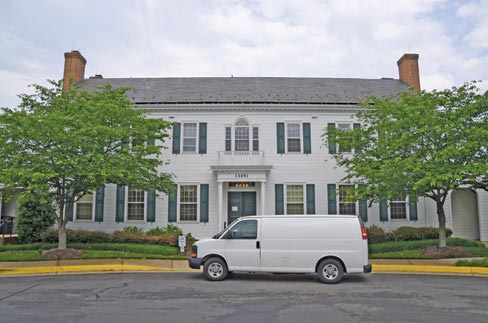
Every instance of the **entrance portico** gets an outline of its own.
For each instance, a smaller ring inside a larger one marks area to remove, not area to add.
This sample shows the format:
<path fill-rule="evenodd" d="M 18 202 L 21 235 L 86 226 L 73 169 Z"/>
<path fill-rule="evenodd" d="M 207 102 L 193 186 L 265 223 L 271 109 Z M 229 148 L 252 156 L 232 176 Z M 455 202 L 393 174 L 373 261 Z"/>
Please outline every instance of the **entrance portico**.
<path fill-rule="evenodd" d="M 273 166 L 263 165 L 255 166 L 210 166 L 217 176 L 218 190 L 218 230 L 221 231 L 229 224 L 229 220 L 233 220 L 241 216 L 256 215 L 261 215 L 265 214 L 266 189 L 267 174 Z M 227 214 L 224 214 L 224 210 L 227 210 Z"/>

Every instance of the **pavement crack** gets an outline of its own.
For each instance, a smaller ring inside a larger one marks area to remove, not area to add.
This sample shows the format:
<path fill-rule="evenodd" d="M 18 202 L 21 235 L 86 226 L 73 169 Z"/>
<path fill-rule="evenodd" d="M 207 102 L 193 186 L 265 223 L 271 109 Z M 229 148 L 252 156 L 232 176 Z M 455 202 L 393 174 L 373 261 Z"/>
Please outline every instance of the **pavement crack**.
<path fill-rule="evenodd" d="M 38 286 L 42 285 L 42 283 L 40 283 L 29 287 L 16 292 L 8 295 L 1 298 L 0 297 L 0 301 L 2 301 L 9 298 L 17 295 L 29 290 Z"/>

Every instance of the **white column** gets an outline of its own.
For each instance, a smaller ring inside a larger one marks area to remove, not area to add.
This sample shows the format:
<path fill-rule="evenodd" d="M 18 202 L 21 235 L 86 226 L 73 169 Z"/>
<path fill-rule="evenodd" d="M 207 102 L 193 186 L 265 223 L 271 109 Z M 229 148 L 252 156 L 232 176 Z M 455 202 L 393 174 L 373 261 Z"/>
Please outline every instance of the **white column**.
<path fill-rule="evenodd" d="M 224 227 L 223 226 L 223 182 L 218 182 L 218 232 L 222 231 Z"/>
<path fill-rule="evenodd" d="M 261 182 L 261 215 L 265 215 L 266 211 L 265 212 L 266 196 L 266 186 L 265 182 Z"/>

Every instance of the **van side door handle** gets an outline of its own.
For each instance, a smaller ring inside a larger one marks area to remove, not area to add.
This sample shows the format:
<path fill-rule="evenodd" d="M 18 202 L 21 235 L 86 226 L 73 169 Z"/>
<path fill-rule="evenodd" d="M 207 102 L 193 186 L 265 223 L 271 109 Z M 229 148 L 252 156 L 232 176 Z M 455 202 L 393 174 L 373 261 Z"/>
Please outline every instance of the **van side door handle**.
<path fill-rule="evenodd" d="M 256 244 L 256 248 L 259 249 L 260 249 L 260 241 L 257 241 Z"/>

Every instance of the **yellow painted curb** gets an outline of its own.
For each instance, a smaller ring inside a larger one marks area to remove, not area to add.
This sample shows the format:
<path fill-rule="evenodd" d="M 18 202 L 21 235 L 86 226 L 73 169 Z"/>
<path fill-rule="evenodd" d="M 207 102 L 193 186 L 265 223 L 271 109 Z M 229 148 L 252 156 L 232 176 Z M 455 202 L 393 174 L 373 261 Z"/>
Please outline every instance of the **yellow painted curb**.
<path fill-rule="evenodd" d="M 403 265 L 373 265 L 373 272 L 407 272 L 430 273 L 439 273 L 450 274 L 448 273 L 457 274 L 465 274 L 488 275 L 488 268 L 478 267 L 469 267 L 447 266 L 425 266 Z"/>
<path fill-rule="evenodd" d="M 112 264 L 110 265 L 89 265 L 55 266 L 34 267 L 14 268 L 4 268 L 0 269 L 0 275 L 10 275 L 33 274 L 53 274 L 64 273 L 87 272 L 119 272 L 142 271 L 191 271 L 191 269 L 181 268 L 176 269 L 167 267 L 161 267 L 138 265 L 132 265 Z"/>

